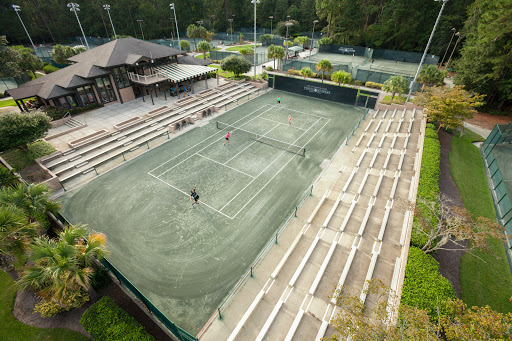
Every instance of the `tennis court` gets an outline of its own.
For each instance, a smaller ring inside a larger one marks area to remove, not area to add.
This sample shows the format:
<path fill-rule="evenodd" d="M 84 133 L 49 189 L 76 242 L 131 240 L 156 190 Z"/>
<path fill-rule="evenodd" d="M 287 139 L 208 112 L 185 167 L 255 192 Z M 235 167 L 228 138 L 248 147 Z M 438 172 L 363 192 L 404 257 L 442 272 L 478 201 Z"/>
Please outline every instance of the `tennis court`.
<path fill-rule="evenodd" d="M 250 266 L 303 197 L 323 169 L 324 161 L 331 158 L 364 113 L 365 109 L 315 99 L 274 90 L 233 109 L 204 125 L 191 130 L 62 196 L 63 216 L 73 223 L 86 223 L 93 229 L 105 233 L 111 254 L 108 259 L 114 265 L 171 320 L 192 334 L 197 334 L 231 289 Z M 196 184 L 201 203 L 193 208 L 189 200 L 190 191 Z M 224 144 L 227 131 L 231 132 L 230 145 Z M 276 104 L 276 97 L 281 97 L 281 106 Z M 289 116 L 293 117 L 291 126 L 288 121 Z"/>

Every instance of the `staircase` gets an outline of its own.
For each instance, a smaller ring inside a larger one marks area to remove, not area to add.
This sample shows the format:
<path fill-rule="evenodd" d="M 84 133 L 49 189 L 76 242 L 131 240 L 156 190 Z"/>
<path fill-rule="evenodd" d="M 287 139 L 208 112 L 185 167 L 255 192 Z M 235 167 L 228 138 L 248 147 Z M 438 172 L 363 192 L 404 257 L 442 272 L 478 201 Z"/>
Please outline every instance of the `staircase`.
<path fill-rule="evenodd" d="M 71 128 L 79 127 L 81 126 L 85 126 L 86 124 L 75 119 L 71 117 L 66 121 L 65 125 Z"/>

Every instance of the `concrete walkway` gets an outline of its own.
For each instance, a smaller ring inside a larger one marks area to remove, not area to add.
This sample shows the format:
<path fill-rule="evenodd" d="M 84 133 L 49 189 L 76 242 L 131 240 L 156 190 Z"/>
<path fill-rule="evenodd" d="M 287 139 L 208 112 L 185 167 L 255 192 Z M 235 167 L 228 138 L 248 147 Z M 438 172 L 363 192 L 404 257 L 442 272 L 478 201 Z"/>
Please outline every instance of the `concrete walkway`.
<path fill-rule="evenodd" d="M 251 276 L 238 286 L 235 295 L 220 309 L 222 320 L 216 313 L 199 336 L 201 340 L 316 340 L 333 335 L 335 330 L 328 323 L 340 310 L 329 297 L 335 286 L 358 296 L 370 310 L 377 305 L 377 296 L 364 294 L 365 280 L 379 278 L 394 291 L 400 294 L 404 276 L 412 221 L 412 214 L 407 203 L 415 201 L 418 181 L 425 122 L 421 113 L 413 110 L 390 110 L 368 115 L 347 145 L 343 146 L 329 163 L 313 189 L 313 196 L 307 199 L 279 238 L 279 243 L 271 247 Z M 395 301 L 391 299 L 390 311 L 394 313 Z"/>
<path fill-rule="evenodd" d="M 464 127 L 480 135 L 484 138 L 487 138 L 491 132 L 493 130 L 483 128 L 469 123 L 464 122 Z"/>

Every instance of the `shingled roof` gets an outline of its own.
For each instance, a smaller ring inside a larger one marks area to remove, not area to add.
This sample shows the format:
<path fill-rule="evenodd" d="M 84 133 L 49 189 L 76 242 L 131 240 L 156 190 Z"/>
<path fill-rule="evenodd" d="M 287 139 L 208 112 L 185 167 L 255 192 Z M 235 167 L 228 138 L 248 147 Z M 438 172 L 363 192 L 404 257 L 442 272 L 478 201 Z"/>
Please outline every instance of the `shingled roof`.
<path fill-rule="evenodd" d="M 108 75 L 110 72 L 104 68 L 108 68 L 126 64 L 132 65 L 143 59 L 156 59 L 181 55 L 185 52 L 173 48 L 140 40 L 133 38 L 121 38 L 69 58 L 69 60 L 75 63 L 49 74 L 23 84 L 16 89 L 10 89 L 6 91 L 16 100 L 36 96 L 46 99 L 50 99 L 71 93 L 74 93 L 70 89 L 94 83 L 92 78 L 104 75 Z"/>

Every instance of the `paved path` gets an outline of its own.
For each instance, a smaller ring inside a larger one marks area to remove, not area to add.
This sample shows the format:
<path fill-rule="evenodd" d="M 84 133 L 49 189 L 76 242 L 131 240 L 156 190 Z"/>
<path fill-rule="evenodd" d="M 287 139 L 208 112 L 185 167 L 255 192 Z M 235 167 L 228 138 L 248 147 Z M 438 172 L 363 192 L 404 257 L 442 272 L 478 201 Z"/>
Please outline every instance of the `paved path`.
<path fill-rule="evenodd" d="M 335 285 L 359 296 L 369 309 L 376 306 L 377 298 L 371 294 L 367 296 L 362 292 L 367 279 L 378 278 L 400 294 L 404 274 L 412 221 L 406 202 L 415 200 L 424 134 L 424 121 L 421 114 L 410 111 L 380 111 L 368 115 L 347 145 L 342 147 L 330 162 L 314 188 L 312 197 L 307 199 L 279 238 L 279 244 L 273 245 L 254 271 L 254 277 L 250 277 L 238 287 L 238 291 L 227 306 L 221 308 L 222 320 L 215 313 L 204 334 L 200 335 L 203 340 L 319 340 L 323 337 L 330 337 L 335 332 L 328 323 L 340 311 L 329 298 Z"/>

